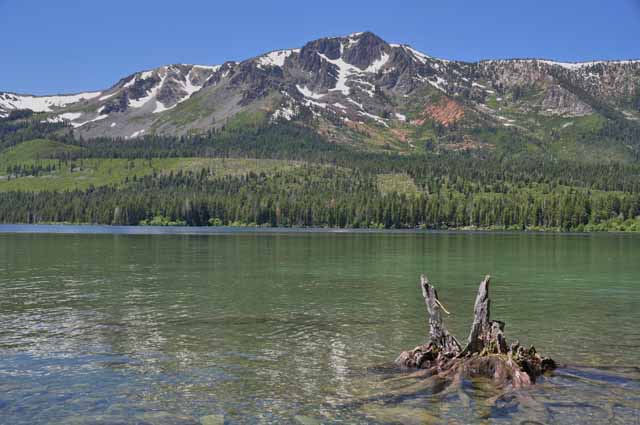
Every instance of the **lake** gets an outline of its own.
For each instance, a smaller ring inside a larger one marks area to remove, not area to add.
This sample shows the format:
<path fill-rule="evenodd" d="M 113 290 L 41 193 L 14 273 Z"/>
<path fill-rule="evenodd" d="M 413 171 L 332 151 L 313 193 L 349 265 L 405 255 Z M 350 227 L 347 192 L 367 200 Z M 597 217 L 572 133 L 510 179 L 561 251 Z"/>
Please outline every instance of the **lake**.
<path fill-rule="evenodd" d="M 609 234 L 579 234 L 257 231 L 118 228 L 79 226 L 0 226 L 0 365 L 0 424 L 116 424 L 355 423 L 577 423 L 640 423 L 640 236 Z M 557 371 L 531 387 L 493 400 L 500 393 L 485 382 L 467 382 L 456 392 L 419 391 L 407 397 L 385 397 L 417 382 L 391 366 L 398 353 L 426 341 L 426 312 L 418 285 L 420 273 L 428 274 L 450 314 L 444 318 L 450 329 L 461 340 L 468 334 L 477 287 L 484 274 L 491 274 L 492 317 L 506 322 L 506 338 L 532 345 L 561 364 Z"/>

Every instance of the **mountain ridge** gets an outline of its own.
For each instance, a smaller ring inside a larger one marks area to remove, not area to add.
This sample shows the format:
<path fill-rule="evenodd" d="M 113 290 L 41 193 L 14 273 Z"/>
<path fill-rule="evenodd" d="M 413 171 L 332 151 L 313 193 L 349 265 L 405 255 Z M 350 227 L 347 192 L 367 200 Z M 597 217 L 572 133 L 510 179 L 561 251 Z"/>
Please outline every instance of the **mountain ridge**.
<path fill-rule="evenodd" d="M 240 114 L 259 114 L 266 123 L 282 120 L 293 121 L 312 127 L 330 141 L 410 152 L 431 147 L 452 150 L 483 150 L 502 149 L 506 138 L 521 139 L 525 149 L 567 150 L 591 149 L 581 139 L 600 140 L 614 123 L 634 134 L 640 120 L 640 60 L 562 62 L 545 59 L 485 59 L 474 63 L 432 57 L 404 44 L 389 43 L 369 31 L 338 37 L 319 38 L 297 48 L 275 50 L 239 62 L 229 61 L 219 65 L 172 64 L 130 74 L 105 90 L 68 95 L 34 96 L 0 92 L 0 116 L 6 116 L 14 109 L 30 109 L 40 114 L 43 121 L 67 123 L 77 136 L 90 139 L 96 137 L 133 138 L 151 134 L 182 136 L 221 128 Z M 625 139 L 601 142 L 618 159 L 638 151 L 638 141 L 625 135 Z"/>

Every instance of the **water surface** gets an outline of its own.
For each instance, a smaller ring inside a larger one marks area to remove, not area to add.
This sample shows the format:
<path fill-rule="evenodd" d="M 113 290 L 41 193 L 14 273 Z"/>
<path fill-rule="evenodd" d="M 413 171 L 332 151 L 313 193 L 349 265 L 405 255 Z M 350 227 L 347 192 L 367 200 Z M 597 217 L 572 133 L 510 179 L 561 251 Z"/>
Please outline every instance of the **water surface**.
<path fill-rule="evenodd" d="M 293 233 L 237 232 L 198 234 L 131 235 L 129 227 L 111 234 L 108 228 L 82 226 L 84 234 L 0 233 L 0 424 L 89 423 L 405 423 L 638 423 L 640 404 L 640 237 L 632 235 L 481 234 L 463 233 Z M 532 345 L 556 359 L 563 367 L 532 388 L 502 396 L 483 381 L 466 382 L 459 391 L 436 392 L 426 389 L 405 397 L 389 397 L 417 382 L 389 367 L 397 354 L 426 340 L 425 311 L 418 287 L 419 273 L 427 273 L 451 315 L 445 318 L 451 330 L 461 339 L 468 333 L 477 285 L 486 272 L 492 274 L 492 316 L 506 322 L 507 337 Z M 3 227 L 0 231 L 25 230 L 29 227 Z"/>

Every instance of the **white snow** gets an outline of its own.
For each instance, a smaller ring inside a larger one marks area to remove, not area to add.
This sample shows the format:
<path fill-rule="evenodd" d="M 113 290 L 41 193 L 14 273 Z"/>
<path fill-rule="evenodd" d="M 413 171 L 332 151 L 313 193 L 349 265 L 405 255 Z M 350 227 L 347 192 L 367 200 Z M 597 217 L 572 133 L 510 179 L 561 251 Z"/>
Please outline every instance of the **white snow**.
<path fill-rule="evenodd" d="M 324 94 L 315 93 L 308 89 L 306 86 L 302 87 L 300 85 L 296 85 L 296 87 L 301 94 L 307 98 L 316 99 L 316 100 L 320 99 L 326 95 Z"/>
<path fill-rule="evenodd" d="M 350 47 L 355 44 L 356 44 L 360 41 L 359 38 L 363 33 L 364 32 L 354 32 L 344 37 L 347 38 L 348 44 L 347 46 Z"/>
<path fill-rule="evenodd" d="M 380 117 L 376 115 L 374 115 L 364 111 L 358 111 L 359 114 L 365 116 L 374 120 L 380 124 L 385 125 L 383 126 L 388 127 L 388 125 L 383 118 Z"/>
<path fill-rule="evenodd" d="M 334 105 L 334 106 L 341 109 L 348 109 L 344 105 L 338 102 L 336 102 L 332 104 Z"/>
<path fill-rule="evenodd" d="M 84 100 L 89 100 L 100 96 L 102 92 L 87 92 L 71 95 L 49 96 L 41 96 L 21 95 L 9 93 L 0 93 L 0 107 L 7 109 L 28 109 L 37 112 L 51 112 L 53 107 L 62 107 Z"/>
<path fill-rule="evenodd" d="M 109 117 L 108 115 L 99 115 L 97 117 L 87 121 L 79 123 L 73 123 L 72 121 L 71 125 L 75 128 L 81 127 L 89 123 L 90 123 L 98 121 L 103 120 Z"/>
<path fill-rule="evenodd" d="M 415 49 L 408 45 L 400 45 L 400 47 L 411 53 L 414 58 L 423 64 L 426 64 L 429 60 L 434 61 L 440 62 L 442 64 L 447 64 L 451 62 L 445 59 L 437 58 L 427 55 Z M 436 68 L 440 68 L 438 63 L 432 63 Z"/>
<path fill-rule="evenodd" d="M 497 116 L 498 119 L 505 121 L 509 123 L 514 123 L 515 121 L 515 120 L 507 118 L 503 116 Z"/>
<path fill-rule="evenodd" d="M 558 66 L 570 70 L 577 70 L 600 64 L 609 65 L 617 65 L 640 64 L 640 60 L 603 60 L 597 61 L 575 62 L 565 62 L 542 59 L 508 59 L 506 60 L 490 60 L 480 61 L 483 63 L 540 63 L 552 66 Z"/>
<path fill-rule="evenodd" d="M 214 72 L 216 72 L 220 69 L 222 65 L 215 65 L 211 66 L 207 65 L 192 65 L 193 68 L 197 69 L 201 69 L 210 70 Z"/>
<path fill-rule="evenodd" d="M 376 73 L 380 71 L 388 61 L 389 60 L 389 56 L 388 54 L 383 52 L 380 58 L 373 62 L 370 66 L 365 69 L 365 72 L 374 73 Z"/>
<path fill-rule="evenodd" d="M 441 77 L 436 75 L 435 77 L 436 81 L 427 78 L 426 80 L 429 84 L 438 89 L 444 92 L 446 92 L 446 88 L 442 86 L 448 82 Z"/>
<path fill-rule="evenodd" d="M 363 105 L 360 103 L 350 98 L 346 98 L 346 100 L 355 105 L 360 109 L 364 109 Z"/>
<path fill-rule="evenodd" d="M 366 86 L 368 87 L 360 87 L 362 90 L 366 92 L 369 96 L 370 97 L 374 97 L 375 93 L 376 86 L 373 84 L 367 81 L 361 80 L 354 80 L 356 79 L 350 81 Z"/>
<path fill-rule="evenodd" d="M 319 56 L 326 61 L 337 66 L 338 68 L 338 72 L 336 84 L 334 88 L 329 91 L 339 91 L 346 96 L 349 95 L 350 91 L 349 87 L 347 85 L 348 78 L 351 74 L 359 72 L 360 70 L 354 66 L 347 63 L 341 58 L 333 60 L 330 59 L 326 56 L 324 54 L 318 53 Z"/>
<path fill-rule="evenodd" d="M 116 123 L 114 122 L 112 122 L 110 126 L 111 128 L 116 127 Z"/>
<path fill-rule="evenodd" d="M 65 113 L 58 115 L 58 117 L 64 120 L 72 121 L 75 120 L 81 116 L 82 116 L 82 113 L 78 112 L 79 113 L 70 112 L 69 113 Z"/>
<path fill-rule="evenodd" d="M 151 70 L 147 71 L 144 71 L 139 74 L 139 80 L 144 80 L 149 78 L 153 76 L 153 71 Z"/>
<path fill-rule="evenodd" d="M 284 66 L 286 58 L 294 53 L 299 52 L 299 49 L 291 49 L 289 50 L 284 50 L 274 51 L 262 56 L 258 58 L 258 66 L 275 66 L 280 67 Z"/>
<path fill-rule="evenodd" d="M 127 88 L 131 86 L 136 82 L 137 78 L 138 77 L 134 75 L 128 82 L 123 85 L 123 88 Z"/>
<path fill-rule="evenodd" d="M 309 99 L 305 99 L 304 104 L 307 106 L 316 106 L 323 109 L 326 109 L 327 105 L 327 103 L 316 102 L 316 101 Z"/>
<path fill-rule="evenodd" d="M 632 63 L 632 61 L 614 61 L 610 62 L 602 61 L 580 62 L 573 63 L 569 62 L 563 62 L 547 60 L 538 60 L 538 62 L 550 65 L 560 66 L 560 67 L 571 70 L 575 70 L 599 64 L 606 63 L 618 63 L 616 64 Z"/>
<path fill-rule="evenodd" d="M 155 113 L 160 113 L 174 108 L 177 104 L 168 107 L 164 105 L 161 101 L 157 100 L 156 101 L 156 105 L 152 113 L 157 114 Z"/>
<path fill-rule="evenodd" d="M 563 130 L 564 129 L 574 124 L 572 120 L 571 122 L 568 122 L 562 125 Z"/>
<path fill-rule="evenodd" d="M 161 77 L 161 81 L 149 90 L 147 95 L 142 97 L 138 99 L 129 99 L 129 106 L 133 108 L 139 108 L 143 106 L 150 101 L 155 99 L 166 78 L 166 74 Z M 156 102 L 159 103 L 161 102 Z"/>
<path fill-rule="evenodd" d="M 290 121 L 296 114 L 295 110 L 290 106 L 283 106 L 283 107 L 277 110 L 273 113 L 272 118 L 274 120 L 281 118 Z"/>
<path fill-rule="evenodd" d="M 156 100 L 156 107 L 152 113 L 160 113 L 172 109 L 189 98 L 203 87 L 202 85 L 193 84 L 191 80 L 191 75 L 193 70 L 191 70 L 185 78 L 185 81 L 178 81 L 182 86 L 182 88 L 186 93 L 182 98 L 178 99 L 174 105 L 167 107 L 161 101 Z"/>
<path fill-rule="evenodd" d="M 145 132 L 145 129 L 143 129 L 135 132 L 128 137 L 133 138 L 135 138 L 141 135 Z"/>
<path fill-rule="evenodd" d="M 385 53 L 382 54 L 380 58 L 372 63 L 369 67 L 364 70 L 362 70 L 344 61 L 341 57 L 336 59 L 329 59 L 325 54 L 317 53 L 324 60 L 338 67 L 338 72 L 336 84 L 334 88 L 330 89 L 330 91 L 340 91 L 343 95 L 348 96 L 350 92 L 350 89 L 347 84 L 351 75 L 357 74 L 378 72 L 389 60 L 389 55 Z M 371 83 L 360 80 L 359 79 L 358 82 L 368 84 L 374 87 Z M 341 44 L 341 52 L 345 48 Z M 369 93 L 371 97 L 374 94 Z"/>
<path fill-rule="evenodd" d="M 116 92 L 114 93 L 103 96 L 98 99 L 99 101 L 103 101 L 108 99 L 116 95 L 117 94 L 119 94 Z"/>
<path fill-rule="evenodd" d="M 479 83 L 475 82 L 473 82 L 472 85 L 474 87 L 478 87 L 483 89 L 487 89 L 485 88 L 487 87 Z"/>
<path fill-rule="evenodd" d="M 65 113 L 52 117 L 50 117 L 40 122 L 44 123 L 48 122 L 53 123 L 58 123 L 66 121 L 72 121 L 78 118 L 82 115 L 82 113 L 78 113 L 70 112 L 69 113 Z"/>
<path fill-rule="evenodd" d="M 406 115 L 399 113 L 396 112 L 395 114 L 396 118 L 400 121 L 405 122 L 407 119 Z"/>
<path fill-rule="evenodd" d="M 418 51 L 407 45 L 403 45 L 402 47 L 410 52 L 414 57 L 416 59 L 423 64 L 426 64 L 429 59 L 431 59 L 431 57 L 423 53 Z"/>

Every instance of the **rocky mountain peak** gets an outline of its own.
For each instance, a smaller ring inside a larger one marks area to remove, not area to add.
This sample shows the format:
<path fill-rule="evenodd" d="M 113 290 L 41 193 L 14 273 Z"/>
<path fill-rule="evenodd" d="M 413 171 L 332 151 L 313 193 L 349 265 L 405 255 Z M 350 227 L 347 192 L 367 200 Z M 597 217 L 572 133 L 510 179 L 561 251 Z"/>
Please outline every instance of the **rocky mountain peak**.
<path fill-rule="evenodd" d="M 605 111 L 608 118 L 614 112 L 633 124 L 640 123 L 640 61 L 568 63 L 532 59 L 483 61 L 474 63 L 444 60 L 429 56 L 405 44 L 391 44 L 369 31 L 311 41 L 300 48 L 277 50 L 240 62 L 229 62 L 216 66 L 174 64 L 136 73 L 124 78 L 105 91 L 58 96 L 35 96 L 0 93 L 0 118 L 14 109 L 30 109 L 44 114 L 42 119 L 54 122 L 66 121 L 79 133 L 88 138 L 100 136 L 131 138 L 147 134 L 184 134 L 219 127 L 240 112 L 266 112 L 271 119 L 306 120 L 311 117 L 324 128 L 332 128 L 332 138 L 347 139 L 359 131 L 365 139 L 379 131 L 385 131 L 384 139 L 395 138 L 410 146 L 419 145 L 419 138 L 433 131 L 429 126 L 434 122 L 453 131 L 464 132 L 465 128 L 510 128 L 514 131 L 531 131 L 533 135 L 551 125 L 556 125 L 559 132 L 579 127 L 571 120 Z M 449 135 L 453 145 L 470 146 L 473 136 Z"/>
<path fill-rule="evenodd" d="M 344 61 L 357 67 L 364 70 L 380 59 L 384 55 L 389 55 L 391 48 L 386 42 L 376 35 L 370 32 L 365 32 L 346 37 L 348 42 L 344 45 L 344 50 L 342 57 Z"/>

